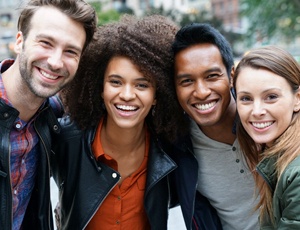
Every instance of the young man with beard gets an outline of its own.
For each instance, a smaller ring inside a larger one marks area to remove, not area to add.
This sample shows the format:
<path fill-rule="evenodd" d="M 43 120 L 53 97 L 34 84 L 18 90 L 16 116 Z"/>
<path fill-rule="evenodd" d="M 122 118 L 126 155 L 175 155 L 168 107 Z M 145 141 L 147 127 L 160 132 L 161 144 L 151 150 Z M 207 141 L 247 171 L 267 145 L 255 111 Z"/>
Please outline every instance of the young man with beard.
<path fill-rule="evenodd" d="M 53 229 L 52 212 L 50 200 L 50 170 L 49 159 L 51 138 L 50 133 L 59 131 L 59 125 L 51 105 L 58 107 L 59 103 L 53 99 L 50 106 L 48 98 L 54 95 L 72 80 L 77 70 L 82 53 L 87 45 L 92 39 L 97 21 L 94 9 L 83 0 L 30 0 L 22 9 L 18 23 L 18 32 L 16 36 L 15 49 L 17 55 L 16 60 L 5 59 L 0 65 L 0 152 L 0 225 L 5 229 Z"/>
<path fill-rule="evenodd" d="M 179 201 L 181 206 L 187 229 L 196 229 L 253 230 L 258 229 L 258 215 L 254 208 L 257 202 L 254 196 L 255 185 L 254 180 L 247 166 L 236 137 L 235 127 L 236 113 L 236 104 L 234 96 L 231 91 L 230 77 L 234 70 L 234 62 L 231 47 L 224 37 L 214 28 L 206 24 L 193 23 L 180 29 L 173 44 L 175 86 L 179 103 L 187 115 L 190 128 L 189 136 L 186 141 L 181 141 L 181 150 L 187 152 L 183 154 L 177 154 L 174 158 L 178 166 L 175 177 Z M 211 212 L 202 205 L 209 202 L 216 212 Z"/>

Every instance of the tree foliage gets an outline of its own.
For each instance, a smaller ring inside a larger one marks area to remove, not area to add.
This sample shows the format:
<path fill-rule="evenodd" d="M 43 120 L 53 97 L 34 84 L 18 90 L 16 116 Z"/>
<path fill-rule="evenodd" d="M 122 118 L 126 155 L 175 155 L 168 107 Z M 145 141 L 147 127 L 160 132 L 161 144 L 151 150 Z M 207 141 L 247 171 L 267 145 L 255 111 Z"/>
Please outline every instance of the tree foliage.
<path fill-rule="evenodd" d="M 93 1 L 95 2 L 90 2 L 90 3 L 94 8 L 97 14 L 98 18 L 98 26 L 103 25 L 110 22 L 117 21 L 119 20 L 122 14 L 133 14 L 133 10 L 125 5 L 125 3 L 123 3 L 119 9 L 112 9 L 105 11 L 102 10 L 102 3 L 99 1 Z"/>
<path fill-rule="evenodd" d="M 120 17 L 120 13 L 113 9 L 111 10 L 106 11 L 102 11 L 102 5 L 100 1 L 99 2 L 95 1 L 96 2 L 90 2 L 91 6 L 92 5 L 96 12 L 98 17 L 98 26 L 103 25 L 110 22 L 114 21 L 118 21 Z"/>
<path fill-rule="evenodd" d="M 249 22 L 249 27 L 247 37 L 252 39 L 252 43 L 258 41 L 267 42 L 278 38 L 283 39 L 287 42 L 289 42 L 300 35 L 300 16 L 299 12 L 300 6 L 300 0 L 241 0 L 241 13 L 248 18 Z"/>
<path fill-rule="evenodd" d="M 195 22 L 203 23 L 207 23 L 211 25 L 215 28 L 220 31 L 220 33 L 224 35 L 233 48 L 234 54 L 237 55 L 241 55 L 234 48 L 236 43 L 242 40 L 241 34 L 234 33 L 233 31 L 229 31 L 225 30 L 222 21 L 213 15 L 209 12 L 204 10 L 199 10 L 198 12 L 186 14 L 181 13 L 175 10 L 164 10 L 162 6 L 158 8 L 151 8 L 147 11 L 145 13 L 146 15 L 157 14 L 163 15 L 168 17 L 170 18 L 180 26 L 182 26 Z"/>

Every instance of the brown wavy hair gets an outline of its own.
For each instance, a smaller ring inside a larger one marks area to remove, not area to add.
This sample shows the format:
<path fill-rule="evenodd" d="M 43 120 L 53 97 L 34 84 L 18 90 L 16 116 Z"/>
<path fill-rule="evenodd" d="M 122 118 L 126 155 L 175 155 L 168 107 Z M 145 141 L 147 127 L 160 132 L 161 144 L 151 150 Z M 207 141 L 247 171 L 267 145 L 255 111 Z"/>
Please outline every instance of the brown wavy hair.
<path fill-rule="evenodd" d="M 298 144 L 300 139 L 300 112 L 294 112 L 290 125 L 283 134 L 276 139 L 273 146 L 266 149 L 264 144 L 259 144 L 255 143 L 245 130 L 239 121 L 237 132 L 239 142 L 248 162 L 249 167 L 253 170 L 253 172 L 256 184 L 259 189 L 260 200 L 256 208 L 260 210 L 261 218 L 259 219 L 263 220 L 265 215 L 268 215 L 274 223 L 274 220 L 272 206 L 272 192 L 269 186 L 255 170 L 257 164 L 265 158 L 276 157 L 276 172 L 278 180 L 288 164 L 300 155 L 300 145 Z M 264 69 L 282 77 L 289 83 L 293 92 L 297 92 L 299 90 L 300 80 L 300 66 L 290 53 L 276 46 L 267 46 L 261 48 L 255 49 L 251 51 L 241 60 L 237 67 L 233 77 L 233 86 L 236 87 L 236 82 L 242 69 L 249 67 L 255 69 Z"/>
<path fill-rule="evenodd" d="M 178 28 L 176 24 L 164 16 L 154 15 L 138 19 L 134 16 L 124 15 L 119 22 L 114 22 L 98 27 L 96 32 L 94 41 L 91 42 L 81 60 L 78 71 L 75 78 L 69 86 L 62 91 L 64 102 L 72 119 L 83 129 L 96 125 L 99 121 L 106 113 L 103 107 L 104 102 L 101 96 L 103 89 L 104 74 L 110 59 L 116 56 L 123 56 L 128 58 L 135 64 L 148 80 L 156 86 L 156 103 L 154 116 L 150 113 L 147 115 L 146 120 L 156 132 L 170 140 L 174 140 L 184 129 L 184 122 L 182 110 L 176 99 L 176 93 L 173 84 L 172 68 L 173 58 L 171 50 L 171 46 Z"/>

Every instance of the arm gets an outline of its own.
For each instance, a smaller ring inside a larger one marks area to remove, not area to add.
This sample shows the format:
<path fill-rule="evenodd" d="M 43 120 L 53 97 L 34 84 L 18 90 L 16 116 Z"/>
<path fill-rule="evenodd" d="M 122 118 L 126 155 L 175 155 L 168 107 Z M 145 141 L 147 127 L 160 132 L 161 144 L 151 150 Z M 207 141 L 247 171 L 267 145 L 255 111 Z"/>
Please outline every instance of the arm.
<path fill-rule="evenodd" d="M 300 189 L 299 191 L 300 185 L 300 165 L 292 165 L 296 162 L 294 161 L 290 167 L 286 170 L 280 179 L 278 183 L 277 190 L 278 190 L 275 194 L 275 199 L 273 203 L 274 205 L 274 213 L 277 219 L 278 220 L 274 220 L 278 223 L 278 229 L 283 230 L 296 229 L 300 229 Z"/>

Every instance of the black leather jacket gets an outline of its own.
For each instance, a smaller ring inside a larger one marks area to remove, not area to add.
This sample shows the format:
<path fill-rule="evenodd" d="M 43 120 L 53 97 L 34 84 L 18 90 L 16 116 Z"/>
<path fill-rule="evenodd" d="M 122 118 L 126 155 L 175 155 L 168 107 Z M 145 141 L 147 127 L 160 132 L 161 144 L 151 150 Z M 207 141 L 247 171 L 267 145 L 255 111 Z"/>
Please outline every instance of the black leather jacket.
<path fill-rule="evenodd" d="M 91 147 L 97 127 L 84 131 L 79 130 L 74 123 L 70 122 L 69 118 L 64 118 L 60 121 L 62 128 L 61 133 L 54 138 L 52 159 L 54 179 L 59 187 L 59 194 L 61 210 L 61 228 L 73 230 L 84 229 L 87 225 L 105 198 L 117 183 L 120 177 L 119 173 L 104 164 L 97 162 L 92 151 Z M 167 230 L 167 225 L 168 211 L 170 199 L 170 195 L 168 180 L 168 176 L 177 166 L 164 151 L 156 138 L 151 134 L 151 139 L 147 172 L 147 178 L 144 199 L 144 206 L 152 229 L 157 230 Z"/>
<path fill-rule="evenodd" d="M 59 124 L 55 115 L 48 102 L 44 105 L 44 108 L 34 122 L 34 127 L 39 137 L 39 153 L 40 155 L 37 170 L 36 182 L 31 197 L 31 199 L 28 205 L 23 223 L 23 230 L 30 229 L 30 230 L 34 229 L 43 230 L 53 229 L 52 209 L 50 199 L 50 170 L 49 157 L 51 149 L 50 147 L 51 143 L 51 129 L 54 133 L 59 131 Z M 1 140 L 0 149 L 0 217 L 1 229 L 12 229 L 12 192 L 10 176 L 10 144 L 9 137 L 10 131 L 13 127 L 15 120 L 20 113 L 0 100 L 0 142 Z"/>

